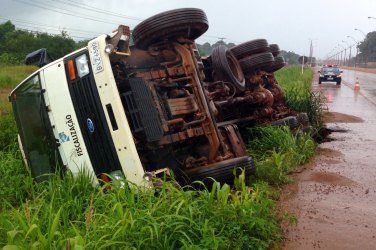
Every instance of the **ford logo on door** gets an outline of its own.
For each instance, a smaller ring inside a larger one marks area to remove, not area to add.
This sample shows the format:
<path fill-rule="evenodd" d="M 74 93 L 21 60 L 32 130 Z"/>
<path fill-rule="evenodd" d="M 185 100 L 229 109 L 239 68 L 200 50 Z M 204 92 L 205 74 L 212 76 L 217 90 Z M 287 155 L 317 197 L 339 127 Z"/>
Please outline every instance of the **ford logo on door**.
<path fill-rule="evenodd" d="M 89 132 L 92 133 L 94 132 L 94 125 L 93 121 L 89 118 L 87 120 L 87 127 Z"/>

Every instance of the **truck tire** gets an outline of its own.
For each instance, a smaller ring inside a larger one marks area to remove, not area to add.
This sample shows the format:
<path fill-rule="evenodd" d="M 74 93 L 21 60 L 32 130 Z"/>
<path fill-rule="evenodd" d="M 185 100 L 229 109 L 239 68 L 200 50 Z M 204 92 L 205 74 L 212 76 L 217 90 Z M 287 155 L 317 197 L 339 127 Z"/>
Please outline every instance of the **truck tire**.
<path fill-rule="evenodd" d="M 272 66 L 270 68 L 269 67 L 267 71 L 272 73 L 273 72 L 274 72 L 284 67 L 285 65 L 285 61 L 283 57 L 284 56 L 275 56 L 274 58 L 274 62 Z"/>
<path fill-rule="evenodd" d="M 213 183 L 213 179 L 221 183 L 226 183 L 230 185 L 233 184 L 235 177 L 232 170 L 236 169 L 236 174 L 240 174 L 242 168 L 243 170 L 244 168 L 246 180 L 249 180 L 249 177 L 255 173 L 255 166 L 252 158 L 247 156 L 244 157 L 232 159 L 217 163 L 211 165 L 206 167 L 205 166 L 186 171 L 186 173 L 189 178 L 191 182 L 198 181 L 202 181 L 207 186 Z"/>
<path fill-rule="evenodd" d="M 275 61 L 273 66 L 273 70 L 276 71 L 284 67 L 285 65 L 285 61 L 283 57 L 284 56 L 275 56 L 274 59 Z"/>
<path fill-rule="evenodd" d="M 271 44 L 269 45 L 270 49 L 269 51 L 273 54 L 274 57 L 278 56 L 280 52 L 280 49 L 278 45 L 276 44 Z"/>
<path fill-rule="evenodd" d="M 303 112 L 302 113 L 298 113 L 296 116 L 296 118 L 300 124 L 305 125 L 309 125 L 309 118 L 307 113 Z"/>
<path fill-rule="evenodd" d="M 274 61 L 274 58 L 271 52 L 264 52 L 262 53 L 261 53 L 246 57 L 240 60 L 239 61 L 239 62 L 244 73 L 248 73 L 259 69 L 264 70 L 269 68 L 273 65 Z"/>
<path fill-rule="evenodd" d="M 245 78 L 242 70 L 240 65 L 238 61 L 231 51 L 227 49 L 224 45 L 217 46 L 219 47 L 214 48 L 212 53 L 210 57 L 211 58 L 213 73 L 214 71 L 214 79 L 219 80 L 226 80 L 232 82 L 239 91 L 245 91 Z"/>
<path fill-rule="evenodd" d="M 289 126 L 290 129 L 294 129 L 299 127 L 299 123 L 296 117 L 294 116 L 289 116 L 272 122 L 271 121 L 270 125 L 275 126 Z"/>
<path fill-rule="evenodd" d="M 194 40 L 206 32 L 209 26 L 207 16 L 203 10 L 195 8 L 181 8 L 160 13 L 145 20 L 135 27 L 132 34 L 135 46 L 140 49 L 146 49 L 151 45 L 164 41 L 175 41 L 180 37 L 186 38 L 192 40 Z"/>
<path fill-rule="evenodd" d="M 251 40 L 238 45 L 233 47 L 230 49 L 237 59 L 241 59 L 248 56 L 264 52 L 268 52 L 270 49 L 268 43 L 266 39 L 254 39 L 256 40 Z"/>

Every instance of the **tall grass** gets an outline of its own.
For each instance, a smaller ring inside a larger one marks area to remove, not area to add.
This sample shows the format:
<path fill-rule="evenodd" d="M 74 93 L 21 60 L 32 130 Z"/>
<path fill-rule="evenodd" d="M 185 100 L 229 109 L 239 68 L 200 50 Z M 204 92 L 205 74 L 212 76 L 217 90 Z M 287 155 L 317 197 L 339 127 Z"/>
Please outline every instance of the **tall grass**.
<path fill-rule="evenodd" d="M 319 129 L 322 127 L 321 115 L 322 111 L 322 96 L 320 96 L 320 93 L 316 93 L 311 90 L 311 86 L 313 75 L 313 71 L 310 69 L 305 69 L 302 75 L 301 67 L 293 66 L 291 67 L 287 67 L 280 70 L 275 73 L 276 79 L 283 89 L 285 94 L 285 99 L 288 106 L 297 111 L 301 112 L 305 112 L 308 114 L 311 123 L 314 128 Z"/>
<path fill-rule="evenodd" d="M 314 154 L 316 144 L 308 133 L 292 133 L 290 129 L 287 126 L 281 127 L 268 126 L 248 129 L 249 134 L 248 149 L 251 156 L 256 160 L 256 178 L 263 180 L 274 186 L 279 186 L 289 181 L 288 175 L 287 174 L 301 164 L 306 162 Z"/>
<path fill-rule="evenodd" d="M 10 88 L 14 87 L 27 77 L 29 75 L 39 68 L 35 66 L 20 65 L 14 66 L 9 66 L 0 64 L 0 89 L 3 88 Z"/>
<path fill-rule="evenodd" d="M 212 187 L 201 190 L 190 189 L 183 191 L 171 183 L 165 182 L 157 194 L 155 190 L 143 192 L 129 188 L 119 188 L 112 186 L 111 190 L 105 189 L 94 189 L 85 175 L 75 178 L 69 175 L 63 179 L 56 177 L 50 182 L 46 184 L 33 184 L 34 199 L 24 201 L 20 206 L 9 209 L 0 215 L 0 246 L 8 246 L 15 245 L 24 249 L 76 249 L 80 248 L 87 249 L 266 249 L 271 246 L 275 246 L 280 237 L 280 231 L 277 220 L 273 217 L 274 203 L 268 186 L 264 183 L 258 183 L 250 187 L 245 185 L 244 174 L 237 179 L 237 185 L 232 189 L 227 185 L 221 185 L 215 182 Z"/>
<path fill-rule="evenodd" d="M 14 143 L 4 150 L 0 150 L 0 176 L 2 176 L 2 180 L 0 183 L 0 213 L 9 205 L 16 205 L 21 204 L 24 200 L 28 198 L 30 193 L 30 189 L 32 185 L 32 180 L 30 175 L 24 166 L 20 153 L 16 144 Z"/>

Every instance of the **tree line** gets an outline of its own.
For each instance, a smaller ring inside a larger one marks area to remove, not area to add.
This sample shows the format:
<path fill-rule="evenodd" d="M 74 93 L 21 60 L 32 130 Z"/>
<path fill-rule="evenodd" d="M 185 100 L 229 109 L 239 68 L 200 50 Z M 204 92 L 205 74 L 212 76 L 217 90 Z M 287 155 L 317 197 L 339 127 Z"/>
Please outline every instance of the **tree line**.
<path fill-rule="evenodd" d="M 84 43 L 84 41 L 77 42 L 70 38 L 65 31 L 58 35 L 53 35 L 46 33 L 36 33 L 28 31 L 16 29 L 15 25 L 10 21 L 0 24 L 0 63 L 7 64 L 20 64 L 24 62 L 26 55 L 40 48 L 46 48 L 51 56 L 56 59 L 61 57 L 81 47 Z"/>
<path fill-rule="evenodd" d="M 376 62 L 376 31 L 368 32 L 364 40 L 360 42 L 358 46 L 359 52 L 358 58 L 359 57 L 358 61 L 361 62 L 367 63 L 368 62 Z"/>
<path fill-rule="evenodd" d="M 199 50 L 201 55 L 206 56 L 210 55 L 213 49 L 218 46 L 223 45 L 227 47 L 227 48 L 231 48 L 235 46 L 237 44 L 231 43 L 226 43 L 222 40 L 220 40 L 215 43 L 211 45 L 209 42 L 208 44 L 208 42 L 201 45 L 199 44 L 197 44 L 197 46 Z M 291 51 L 289 51 L 281 50 L 280 55 L 284 57 L 285 61 L 289 64 L 299 64 L 299 62 L 298 60 L 300 55 L 297 54 Z"/>
<path fill-rule="evenodd" d="M 37 32 L 38 33 L 16 29 L 15 25 L 10 21 L 7 22 L 0 24 L 0 63 L 7 64 L 21 64 L 24 62 L 26 55 L 41 48 L 46 48 L 51 57 L 56 59 L 62 57 L 75 50 L 86 46 L 88 40 L 79 41 L 75 41 L 64 31 L 58 35 L 52 35 L 47 33 Z M 209 56 L 214 48 L 220 45 L 224 45 L 230 48 L 236 45 L 233 43 L 226 43 L 222 40 L 220 40 L 213 44 L 207 43 L 201 44 L 203 45 L 197 44 L 200 53 L 204 56 Z M 299 56 L 293 52 L 289 51 L 289 52 L 282 50 L 281 53 L 287 63 L 292 64 L 298 64 L 298 60 Z"/>

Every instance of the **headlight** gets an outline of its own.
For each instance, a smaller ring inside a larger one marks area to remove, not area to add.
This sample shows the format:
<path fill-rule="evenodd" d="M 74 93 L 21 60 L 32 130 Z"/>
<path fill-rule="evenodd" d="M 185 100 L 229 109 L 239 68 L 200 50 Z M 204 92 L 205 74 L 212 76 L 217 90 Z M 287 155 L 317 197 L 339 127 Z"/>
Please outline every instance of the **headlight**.
<path fill-rule="evenodd" d="M 150 182 L 153 180 L 153 177 L 151 173 L 149 172 L 145 172 L 145 173 L 143 177 L 145 181 Z"/>
<path fill-rule="evenodd" d="M 110 54 L 114 51 L 114 46 L 111 44 L 107 44 L 105 47 L 105 53 Z"/>
<path fill-rule="evenodd" d="M 90 70 L 89 68 L 88 61 L 86 54 L 83 54 L 75 59 L 77 70 L 78 75 L 80 78 L 88 74 L 89 74 Z"/>
<path fill-rule="evenodd" d="M 112 177 L 112 181 L 115 183 L 119 183 L 118 184 L 120 188 L 124 188 L 125 186 L 125 178 L 123 172 L 120 170 L 116 170 L 111 172 L 108 174 Z"/>
<path fill-rule="evenodd" d="M 324 77 L 324 75 L 320 74 L 319 77 Z"/>

